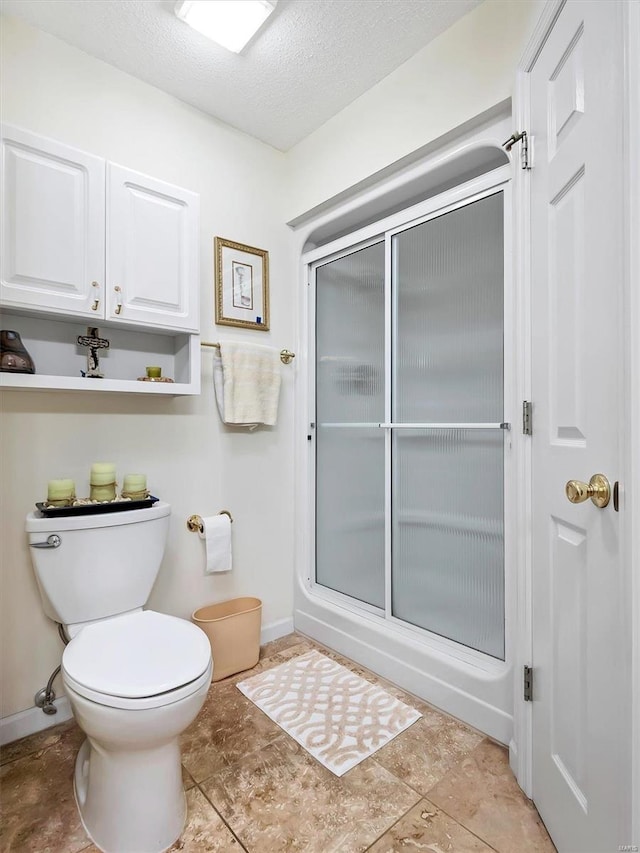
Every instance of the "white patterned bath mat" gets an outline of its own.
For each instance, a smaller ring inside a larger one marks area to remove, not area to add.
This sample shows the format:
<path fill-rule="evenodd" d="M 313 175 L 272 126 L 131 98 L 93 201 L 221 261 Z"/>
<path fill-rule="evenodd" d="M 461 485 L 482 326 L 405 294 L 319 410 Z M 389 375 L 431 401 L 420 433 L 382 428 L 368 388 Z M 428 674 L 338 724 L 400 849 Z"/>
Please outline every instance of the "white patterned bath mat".
<path fill-rule="evenodd" d="M 237 684 L 239 690 L 323 765 L 337 776 L 341 776 L 410 726 L 423 715 L 377 686 L 363 679 L 317 651 L 311 651 Z"/>

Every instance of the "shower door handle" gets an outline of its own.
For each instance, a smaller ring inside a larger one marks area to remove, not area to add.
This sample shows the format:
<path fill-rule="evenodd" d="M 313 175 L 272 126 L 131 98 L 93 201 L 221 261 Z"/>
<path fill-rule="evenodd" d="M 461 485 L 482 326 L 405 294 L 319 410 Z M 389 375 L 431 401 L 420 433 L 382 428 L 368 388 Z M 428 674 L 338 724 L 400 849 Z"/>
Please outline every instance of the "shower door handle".
<path fill-rule="evenodd" d="M 595 474 L 591 478 L 588 484 L 577 480 L 571 480 L 566 483 L 565 488 L 565 493 L 567 498 L 570 502 L 575 504 L 584 502 L 590 497 L 595 506 L 602 508 L 606 507 L 609 503 L 611 491 L 610 484 L 607 478 L 601 474 Z"/>
<path fill-rule="evenodd" d="M 389 429 L 428 430 L 454 430 L 510 430 L 511 424 L 507 422 L 493 423 L 440 423 L 436 422 L 422 423 L 413 423 L 391 422 L 389 423 L 383 423 L 371 424 L 380 428 Z"/>

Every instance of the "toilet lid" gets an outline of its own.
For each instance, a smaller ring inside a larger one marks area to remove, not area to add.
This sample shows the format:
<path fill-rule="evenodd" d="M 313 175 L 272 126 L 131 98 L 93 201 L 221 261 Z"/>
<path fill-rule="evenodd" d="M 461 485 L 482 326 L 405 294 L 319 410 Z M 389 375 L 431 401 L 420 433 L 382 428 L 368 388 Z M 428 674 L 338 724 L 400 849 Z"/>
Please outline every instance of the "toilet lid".
<path fill-rule="evenodd" d="M 88 625 L 65 647 L 62 663 L 64 670 L 75 682 L 101 694 L 129 698 L 143 698 L 174 690 L 196 679 L 206 671 L 211 655 L 209 640 L 202 630 L 186 620 L 147 610 Z"/>

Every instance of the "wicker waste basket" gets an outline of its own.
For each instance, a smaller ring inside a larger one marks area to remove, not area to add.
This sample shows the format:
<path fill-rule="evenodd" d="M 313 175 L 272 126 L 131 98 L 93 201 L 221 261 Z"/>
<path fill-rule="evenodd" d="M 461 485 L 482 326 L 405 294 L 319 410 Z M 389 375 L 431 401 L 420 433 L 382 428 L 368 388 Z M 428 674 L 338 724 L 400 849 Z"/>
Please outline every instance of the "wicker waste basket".
<path fill-rule="evenodd" d="M 242 597 L 205 606 L 196 610 L 192 615 L 192 621 L 206 633 L 210 642 L 213 660 L 213 683 L 231 675 L 253 667 L 259 660 L 262 604 L 260 599 L 252 597 Z"/>

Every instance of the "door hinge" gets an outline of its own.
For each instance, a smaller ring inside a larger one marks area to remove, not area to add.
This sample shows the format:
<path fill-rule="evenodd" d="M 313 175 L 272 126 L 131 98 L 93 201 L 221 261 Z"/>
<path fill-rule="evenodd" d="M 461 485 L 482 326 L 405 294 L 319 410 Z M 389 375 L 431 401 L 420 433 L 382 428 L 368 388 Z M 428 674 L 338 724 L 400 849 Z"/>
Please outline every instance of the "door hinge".
<path fill-rule="evenodd" d="M 503 145 L 506 151 L 510 153 L 512 146 L 518 142 L 522 142 L 521 153 L 521 167 L 523 170 L 527 170 L 531 169 L 531 161 L 529 147 L 529 138 L 526 131 L 519 132 L 514 132 L 508 140 Z"/>
<path fill-rule="evenodd" d="M 532 667 L 525 665 L 523 675 L 523 695 L 524 701 L 533 701 L 533 671 Z"/>
<path fill-rule="evenodd" d="M 522 430 L 524 435 L 532 435 L 532 404 L 528 401 L 523 401 L 522 410 Z"/>

